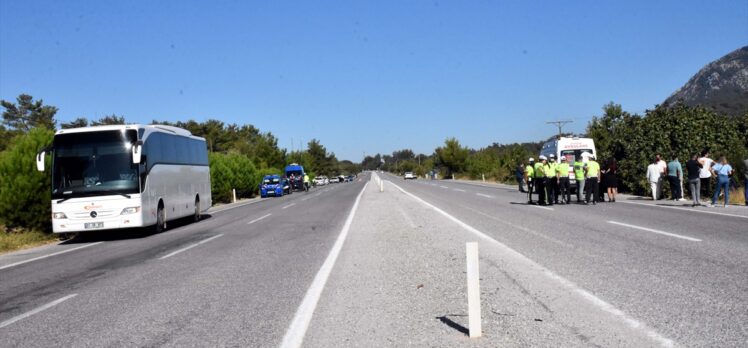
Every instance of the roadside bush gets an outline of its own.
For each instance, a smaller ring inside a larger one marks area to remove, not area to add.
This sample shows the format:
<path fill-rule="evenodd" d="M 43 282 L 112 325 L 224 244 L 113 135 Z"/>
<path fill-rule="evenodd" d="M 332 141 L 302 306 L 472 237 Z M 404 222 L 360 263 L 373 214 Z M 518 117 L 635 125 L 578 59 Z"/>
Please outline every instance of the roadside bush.
<path fill-rule="evenodd" d="M 50 160 L 48 155 L 46 161 L 46 173 L 41 173 L 36 170 L 35 158 L 38 151 L 52 142 L 54 132 L 46 129 L 36 128 L 26 134 L 20 135 L 12 139 L 8 148 L 0 154 L 0 223 L 9 228 L 22 228 L 47 232 L 51 231 L 51 193 Z"/>
<path fill-rule="evenodd" d="M 211 188 L 213 201 L 226 203 L 231 201 L 232 195 L 232 189 L 236 189 L 237 197 L 251 197 L 256 193 L 260 180 L 259 173 L 250 159 L 243 155 L 237 154 L 232 154 L 210 153 L 209 158 L 211 177 Z"/>

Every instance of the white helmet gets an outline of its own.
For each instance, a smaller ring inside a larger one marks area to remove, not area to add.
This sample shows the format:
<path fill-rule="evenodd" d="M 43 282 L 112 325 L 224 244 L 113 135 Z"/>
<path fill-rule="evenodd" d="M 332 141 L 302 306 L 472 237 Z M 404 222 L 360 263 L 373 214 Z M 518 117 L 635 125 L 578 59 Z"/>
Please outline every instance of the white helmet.
<path fill-rule="evenodd" d="M 532 158 L 529 158 L 529 162 L 534 162 L 535 161 L 534 158 L 530 157 Z"/>
<path fill-rule="evenodd" d="M 538 157 L 540 158 L 538 159 L 543 160 L 547 160 L 547 157 L 542 155 Z"/>

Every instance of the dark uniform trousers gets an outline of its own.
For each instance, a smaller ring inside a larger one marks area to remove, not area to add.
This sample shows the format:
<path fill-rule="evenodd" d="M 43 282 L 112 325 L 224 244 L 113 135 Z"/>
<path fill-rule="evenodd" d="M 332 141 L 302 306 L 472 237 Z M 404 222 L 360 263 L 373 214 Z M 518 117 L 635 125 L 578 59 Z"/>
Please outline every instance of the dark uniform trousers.
<path fill-rule="evenodd" d="M 530 177 L 528 177 L 527 184 L 528 199 L 528 203 L 532 203 L 533 202 L 532 197 L 534 185 L 534 178 Z"/>
<path fill-rule="evenodd" d="M 538 194 L 538 204 L 542 205 L 546 204 L 546 200 L 545 198 L 546 194 L 546 190 L 545 186 L 546 178 L 544 177 L 536 177 L 535 180 L 535 190 Z"/>
<path fill-rule="evenodd" d="M 599 192 L 598 178 L 596 177 L 590 177 L 586 179 L 585 183 L 585 187 L 587 190 L 586 194 L 585 199 L 586 202 L 590 202 L 590 195 L 592 195 L 593 201 L 594 202 L 598 202 Z"/>
<path fill-rule="evenodd" d="M 570 187 L 569 177 L 561 177 L 560 179 L 559 186 L 559 190 L 562 197 L 563 199 L 565 196 L 565 202 L 570 204 L 571 200 Z"/>

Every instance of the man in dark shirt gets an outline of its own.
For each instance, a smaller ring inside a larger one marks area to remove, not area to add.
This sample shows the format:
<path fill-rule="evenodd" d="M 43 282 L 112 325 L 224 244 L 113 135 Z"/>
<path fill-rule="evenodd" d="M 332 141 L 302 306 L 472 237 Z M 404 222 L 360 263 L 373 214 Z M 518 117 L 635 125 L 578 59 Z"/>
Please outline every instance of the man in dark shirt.
<path fill-rule="evenodd" d="M 524 183 L 524 165 L 525 164 L 521 163 L 517 166 L 515 173 L 515 177 L 518 182 L 519 187 L 519 191 L 523 193 L 527 192 L 526 190 L 525 192 L 523 181 Z"/>
<path fill-rule="evenodd" d="M 702 167 L 702 165 L 698 160 L 698 154 L 694 154 L 691 158 L 686 164 L 689 186 L 693 202 L 692 206 L 701 205 L 700 200 L 700 187 L 701 182 L 699 174 Z"/>

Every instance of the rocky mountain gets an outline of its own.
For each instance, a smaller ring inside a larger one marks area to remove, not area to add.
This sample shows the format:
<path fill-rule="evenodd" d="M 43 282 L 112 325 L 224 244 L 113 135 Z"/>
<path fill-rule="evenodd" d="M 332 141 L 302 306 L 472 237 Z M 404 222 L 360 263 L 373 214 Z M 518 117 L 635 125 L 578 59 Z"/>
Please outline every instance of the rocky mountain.
<path fill-rule="evenodd" d="M 708 64 L 695 75 L 682 87 L 665 100 L 664 105 L 671 105 L 681 100 L 688 105 L 701 105 L 714 110 L 719 113 L 731 116 L 738 116 L 748 112 L 748 45 L 734 51 Z"/>

